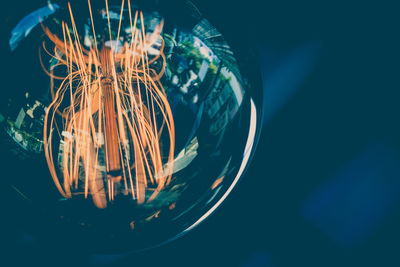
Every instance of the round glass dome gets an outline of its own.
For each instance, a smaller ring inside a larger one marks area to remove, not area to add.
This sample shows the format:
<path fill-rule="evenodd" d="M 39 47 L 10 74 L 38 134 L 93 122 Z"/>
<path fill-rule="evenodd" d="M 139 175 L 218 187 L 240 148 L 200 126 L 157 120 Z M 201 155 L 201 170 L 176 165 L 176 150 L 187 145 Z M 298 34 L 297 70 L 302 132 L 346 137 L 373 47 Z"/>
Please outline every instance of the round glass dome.
<path fill-rule="evenodd" d="M 7 170 L 13 177 L 7 180 L 13 195 L 12 199 L 31 221 L 19 221 L 23 230 L 44 240 L 69 240 L 79 246 L 102 251 L 150 248 L 173 239 L 192 229 L 205 219 L 222 203 L 241 177 L 251 157 L 259 134 L 262 107 L 261 84 L 249 48 L 239 44 L 235 51 L 235 38 L 226 38 L 191 1 L 126 1 L 69 1 L 52 1 L 23 16 L 12 28 L 9 41 L 10 66 L 6 78 L 13 88 L 5 93 L 0 111 L 2 150 L 7 159 Z"/>

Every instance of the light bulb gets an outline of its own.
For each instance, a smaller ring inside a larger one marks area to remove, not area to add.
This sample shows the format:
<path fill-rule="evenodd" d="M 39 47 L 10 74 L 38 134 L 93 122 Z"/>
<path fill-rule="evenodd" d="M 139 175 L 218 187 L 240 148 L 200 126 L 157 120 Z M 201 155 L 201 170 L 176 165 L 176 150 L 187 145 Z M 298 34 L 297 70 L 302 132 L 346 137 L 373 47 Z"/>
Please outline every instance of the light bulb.
<path fill-rule="evenodd" d="M 254 150 L 259 130 L 261 103 L 259 80 L 245 76 L 234 53 L 222 34 L 203 16 L 193 3 L 186 1 L 139 1 L 70 2 L 55 1 L 27 15 L 13 28 L 9 42 L 13 64 L 26 70 L 27 80 L 14 81 L 15 91 L 8 96 L 6 108 L 2 112 L 2 138 L 8 154 L 19 165 L 28 167 L 17 171 L 10 184 L 18 200 L 41 212 L 34 215 L 43 229 L 39 233 L 47 238 L 53 238 L 44 229 L 52 229 L 67 239 L 80 238 L 83 244 L 95 249 L 138 249 L 151 247 L 175 238 L 192 229 L 206 218 L 222 203 L 241 177 Z"/>

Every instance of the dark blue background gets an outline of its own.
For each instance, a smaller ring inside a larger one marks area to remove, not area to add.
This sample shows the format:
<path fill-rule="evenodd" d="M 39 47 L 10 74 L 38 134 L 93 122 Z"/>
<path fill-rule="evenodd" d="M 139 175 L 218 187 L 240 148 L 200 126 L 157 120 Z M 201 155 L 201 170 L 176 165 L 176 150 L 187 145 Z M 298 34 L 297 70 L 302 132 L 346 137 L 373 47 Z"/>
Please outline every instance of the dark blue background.
<path fill-rule="evenodd" d="M 67 265 L 164 266 L 240 266 L 244 267 L 329 266 L 400 266 L 399 250 L 400 200 L 399 106 L 398 79 L 400 71 L 398 57 L 399 44 L 395 42 L 400 33 L 397 8 L 387 2 L 366 3 L 366 1 L 255 1 L 203 0 L 198 5 L 219 23 L 224 22 L 231 34 L 234 29 L 257 48 L 263 81 L 265 109 L 263 131 L 254 159 L 240 184 L 216 213 L 188 235 L 162 247 L 142 253 L 121 255 L 86 255 L 75 250 L 65 255 L 53 247 L 39 247 L 31 237 L 18 234 L 6 221 L 13 204 L 2 200 L 6 208 L 1 220 L 6 223 L 4 227 L 4 266 L 39 263 L 43 266 L 58 266 L 57 258 Z M 34 4 L 20 1 L 17 9 L 13 3 L 8 3 L 2 12 L 4 26 L 17 17 L 15 13 L 29 12 Z M 2 40 L 2 48 L 6 47 L 5 36 Z"/>

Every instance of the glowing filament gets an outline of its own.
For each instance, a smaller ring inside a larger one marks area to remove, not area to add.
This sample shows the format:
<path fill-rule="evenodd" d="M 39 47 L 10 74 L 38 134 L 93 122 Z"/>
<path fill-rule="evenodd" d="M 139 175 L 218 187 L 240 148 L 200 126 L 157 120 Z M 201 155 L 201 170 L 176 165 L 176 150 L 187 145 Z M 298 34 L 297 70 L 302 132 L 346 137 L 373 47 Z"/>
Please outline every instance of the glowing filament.
<path fill-rule="evenodd" d="M 98 49 L 90 2 L 88 0 L 94 43 L 88 51 L 81 45 L 70 4 L 68 4 L 71 23 L 62 22 L 63 35 L 61 39 L 44 26 L 44 31 L 54 46 L 54 52 L 50 53 L 43 42 L 44 49 L 56 62 L 47 72 L 51 78 L 51 91 L 53 100 L 47 109 L 44 124 L 44 140 L 45 154 L 51 175 L 58 190 L 64 197 L 69 198 L 74 194 L 91 195 L 95 205 L 100 208 L 105 208 L 108 201 L 113 201 L 118 189 L 126 195 L 128 194 L 140 204 L 154 199 L 157 195 L 171 180 L 172 170 L 171 165 L 174 157 L 175 133 L 172 112 L 160 80 L 165 70 L 165 57 L 163 53 L 164 44 L 161 34 L 163 22 L 158 25 L 151 34 L 145 32 L 143 14 L 136 11 L 132 18 L 130 1 L 128 0 L 129 15 L 131 35 L 130 40 L 125 42 L 121 48 L 117 49 L 116 45 L 104 45 Z M 56 134 L 63 145 L 60 167 L 61 171 L 57 171 L 54 159 L 52 143 Z M 159 39 L 162 44 L 156 56 L 152 56 L 147 53 Z M 66 77 L 57 77 L 54 73 L 55 67 L 62 67 L 68 71 Z M 122 2 L 117 38 L 112 44 L 117 44 L 119 40 L 124 0 Z M 110 42 L 111 40 L 111 28 L 107 0 L 106 5 Z M 60 85 L 55 90 L 54 79 L 61 79 Z M 105 170 L 101 169 L 100 164 L 103 159 L 105 164 Z M 83 192 L 77 192 L 78 188 L 83 188 Z M 136 27 L 140 21 L 141 28 Z"/>

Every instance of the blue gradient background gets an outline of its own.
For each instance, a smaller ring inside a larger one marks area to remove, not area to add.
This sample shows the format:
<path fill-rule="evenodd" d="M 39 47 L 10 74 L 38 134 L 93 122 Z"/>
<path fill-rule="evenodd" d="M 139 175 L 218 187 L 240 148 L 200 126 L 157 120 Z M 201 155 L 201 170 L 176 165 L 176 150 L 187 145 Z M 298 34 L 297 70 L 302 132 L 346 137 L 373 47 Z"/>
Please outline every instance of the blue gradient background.
<path fill-rule="evenodd" d="M 75 251 L 62 264 L 80 266 L 223 266 L 257 267 L 400 266 L 400 194 L 399 89 L 398 80 L 400 69 L 395 53 L 400 47 L 395 41 L 399 33 L 396 9 L 385 2 L 370 4 L 360 1 L 342 1 L 328 2 L 308 0 L 304 1 L 248 1 L 206 0 L 199 5 L 209 9 L 244 32 L 244 38 L 251 38 L 258 52 L 264 89 L 265 110 L 262 135 L 255 157 L 242 181 L 218 211 L 188 235 L 164 246 L 146 252 L 117 255 L 88 255 Z M 5 237 L 8 249 L 3 249 L 5 262 L 12 260 L 15 264 L 37 263 L 51 267 L 56 258 L 64 256 L 54 248 L 37 247 L 33 237 L 23 234 L 15 234 L 8 224 Z M 4 21 L 13 18 L 5 11 Z"/>

